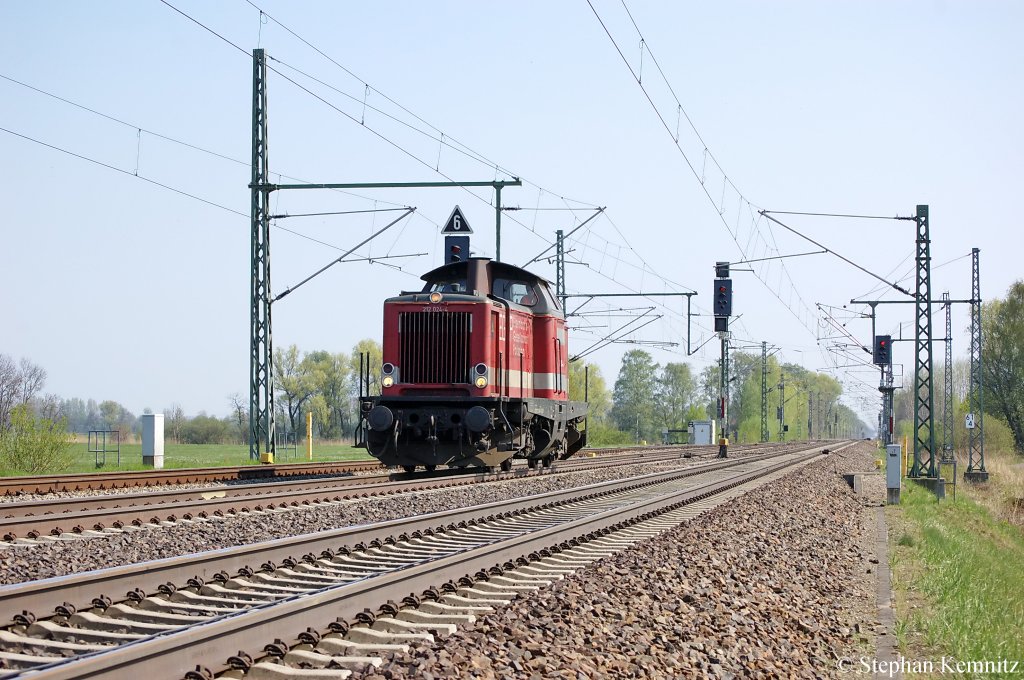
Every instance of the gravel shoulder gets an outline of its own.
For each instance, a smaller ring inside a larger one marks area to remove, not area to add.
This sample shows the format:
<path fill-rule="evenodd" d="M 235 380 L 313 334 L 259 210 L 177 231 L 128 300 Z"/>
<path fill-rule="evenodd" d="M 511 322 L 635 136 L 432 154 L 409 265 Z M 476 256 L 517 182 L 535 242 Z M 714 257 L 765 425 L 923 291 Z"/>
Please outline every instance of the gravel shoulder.
<path fill-rule="evenodd" d="M 391 656 L 383 667 L 363 673 L 363 678 L 539 678 L 834 677 L 841 675 L 838 660 L 873 656 L 877 610 L 874 597 L 877 536 L 874 523 L 876 499 L 854 495 L 841 473 L 869 471 L 875 446 L 863 441 L 847 452 L 833 454 L 783 477 L 776 483 L 726 503 L 652 540 L 599 562 L 534 595 L 525 597 L 434 644 Z"/>

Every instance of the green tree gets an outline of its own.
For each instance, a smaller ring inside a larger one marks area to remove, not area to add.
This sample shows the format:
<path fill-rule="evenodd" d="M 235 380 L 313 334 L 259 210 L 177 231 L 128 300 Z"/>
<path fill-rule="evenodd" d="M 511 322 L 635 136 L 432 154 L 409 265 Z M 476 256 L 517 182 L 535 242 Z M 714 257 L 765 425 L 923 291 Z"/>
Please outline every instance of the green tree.
<path fill-rule="evenodd" d="M 230 437 L 231 424 L 229 419 L 222 420 L 200 411 L 200 414 L 190 419 L 183 425 L 181 434 L 183 443 L 192 444 L 220 444 L 226 442 Z"/>
<path fill-rule="evenodd" d="M 316 392 L 316 380 L 313 374 L 313 363 L 300 356 L 298 347 L 294 344 L 284 349 L 278 348 L 274 349 L 274 373 L 278 402 L 287 417 L 291 432 L 298 432 L 297 427 L 305 404 Z"/>
<path fill-rule="evenodd" d="M 684 363 L 667 363 L 660 372 L 655 394 L 656 398 L 656 407 L 660 423 L 664 427 L 670 429 L 685 429 L 691 407 L 697 396 L 697 384 L 688 365 Z"/>
<path fill-rule="evenodd" d="M 350 393 L 353 398 L 358 396 L 359 386 L 360 356 L 365 355 L 364 362 L 368 361 L 368 366 L 364 363 L 363 370 L 369 374 L 369 395 L 380 395 L 380 370 L 382 363 L 382 346 L 373 339 L 362 339 L 354 346 L 349 360 L 350 364 Z"/>
<path fill-rule="evenodd" d="M 118 402 L 111 400 L 105 400 L 99 404 L 99 412 L 103 429 L 104 428 L 111 431 L 118 431 L 122 442 L 126 441 L 133 431 L 137 420 L 136 416 Z"/>
<path fill-rule="evenodd" d="M 73 464 L 73 455 L 71 451 L 72 438 L 68 431 L 65 418 L 55 421 L 36 416 L 29 404 L 20 404 L 12 409 L 9 415 L 9 426 L 0 430 L 0 467 L 30 474 L 53 473 L 67 470 Z"/>
<path fill-rule="evenodd" d="M 638 439 L 657 441 L 658 425 L 655 416 L 655 397 L 658 374 L 658 366 L 653 360 L 650 354 L 642 350 L 630 350 L 623 355 L 621 367 L 614 388 L 611 415 L 613 421 L 620 430 L 635 433 Z"/>
<path fill-rule="evenodd" d="M 353 347 L 349 360 L 349 392 L 348 399 L 349 407 L 347 411 L 349 415 L 347 432 L 353 434 L 358 422 L 357 399 L 359 395 L 361 356 L 363 362 L 362 369 L 368 376 L 369 384 L 364 386 L 364 393 L 374 396 L 380 395 L 381 391 L 381 366 L 383 362 L 381 344 L 371 339 L 363 339 Z"/>
<path fill-rule="evenodd" d="M 984 395 L 984 410 L 1001 416 L 1012 433 L 1016 449 L 1024 454 L 1024 360 L 1024 281 L 1017 281 L 1010 288 L 1004 300 L 994 300 L 983 305 L 982 314 L 982 336 Z"/>
<path fill-rule="evenodd" d="M 587 443 L 589 447 L 612 446 L 627 446 L 635 442 L 634 434 L 617 429 L 610 423 L 598 420 L 593 422 L 588 421 L 587 428 Z"/>
<path fill-rule="evenodd" d="M 699 420 L 717 418 L 717 406 L 719 397 L 720 385 L 720 368 L 718 363 L 706 366 L 701 371 L 699 381 L 699 396 L 701 407 L 701 414 Z"/>
<path fill-rule="evenodd" d="M 575 401 L 583 401 L 585 394 L 589 403 L 588 414 L 588 420 L 592 419 L 601 421 L 605 420 L 612 405 L 611 393 L 608 388 L 599 366 L 581 361 L 574 361 L 569 363 L 569 398 Z"/>
<path fill-rule="evenodd" d="M 349 380 L 350 374 L 350 358 L 345 352 L 333 354 L 326 351 L 314 351 L 307 356 L 315 383 L 315 394 L 310 400 L 308 407 L 313 413 L 315 426 L 319 437 L 337 439 L 342 437 L 348 427 L 350 410 Z"/>

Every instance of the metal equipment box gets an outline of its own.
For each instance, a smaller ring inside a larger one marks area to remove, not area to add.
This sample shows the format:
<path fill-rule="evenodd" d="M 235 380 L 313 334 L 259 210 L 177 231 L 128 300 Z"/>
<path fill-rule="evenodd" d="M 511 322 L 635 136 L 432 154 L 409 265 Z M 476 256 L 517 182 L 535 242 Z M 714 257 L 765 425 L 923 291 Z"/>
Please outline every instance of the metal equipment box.
<path fill-rule="evenodd" d="M 902 478 L 902 447 L 897 444 L 886 445 L 886 466 L 887 504 L 899 504 Z"/>
<path fill-rule="evenodd" d="M 701 421 L 691 421 L 688 428 L 690 432 L 690 444 L 699 445 L 710 445 L 717 444 L 716 435 L 716 422 L 712 420 L 703 420 Z"/>

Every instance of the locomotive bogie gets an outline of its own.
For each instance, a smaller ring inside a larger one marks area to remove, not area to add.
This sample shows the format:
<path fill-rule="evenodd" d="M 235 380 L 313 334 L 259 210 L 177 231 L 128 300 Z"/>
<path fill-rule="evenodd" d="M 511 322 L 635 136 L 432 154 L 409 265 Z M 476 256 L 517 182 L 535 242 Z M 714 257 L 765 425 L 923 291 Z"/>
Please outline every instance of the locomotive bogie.
<path fill-rule="evenodd" d="M 470 466 L 493 467 L 513 458 L 544 460 L 569 457 L 585 444 L 585 430 L 578 429 L 586 404 L 538 400 L 505 402 L 495 399 L 452 402 L 394 399 L 363 402 L 367 427 L 366 442 L 369 452 L 387 466 L 438 466 L 461 467 Z"/>

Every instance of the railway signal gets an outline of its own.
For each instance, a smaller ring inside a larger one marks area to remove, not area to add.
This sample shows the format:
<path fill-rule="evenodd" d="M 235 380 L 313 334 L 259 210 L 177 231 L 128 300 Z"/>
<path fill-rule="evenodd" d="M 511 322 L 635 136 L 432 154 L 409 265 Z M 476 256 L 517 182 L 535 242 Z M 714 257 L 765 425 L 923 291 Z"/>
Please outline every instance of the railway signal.
<path fill-rule="evenodd" d="M 715 316 L 731 316 L 732 306 L 732 283 L 731 279 L 719 279 L 715 281 L 715 289 L 714 308 Z"/>
<path fill-rule="evenodd" d="M 883 366 L 891 365 L 892 361 L 892 339 L 891 335 L 877 335 L 874 337 L 873 358 L 873 364 Z"/>
<path fill-rule="evenodd" d="M 440 232 L 445 235 L 444 263 L 448 264 L 467 260 L 470 255 L 470 235 L 473 230 L 457 204 Z"/>
<path fill-rule="evenodd" d="M 713 311 L 715 320 L 713 329 L 717 332 L 728 332 L 728 328 L 729 318 L 732 313 L 732 279 L 716 279 L 714 283 L 713 306 Z"/>
<path fill-rule="evenodd" d="M 717 332 L 728 332 L 728 319 L 732 312 L 732 281 L 729 277 L 729 261 L 718 261 L 715 265 L 716 278 L 714 282 L 714 292 L 712 298 L 713 312 L 715 320 L 713 329 Z"/>
<path fill-rule="evenodd" d="M 729 339 L 728 324 L 732 311 L 732 281 L 729 277 L 729 261 L 719 261 L 715 263 L 716 277 L 714 281 L 714 289 L 712 300 L 715 332 L 719 333 L 721 344 L 720 399 L 721 436 L 719 442 L 719 458 L 727 458 L 728 440 L 728 427 Z"/>
<path fill-rule="evenodd" d="M 445 248 L 444 263 L 447 264 L 464 261 L 468 259 L 470 255 L 470 237 L 467 235 L 456 236 L 450 235 L 445 235 Z"/>

